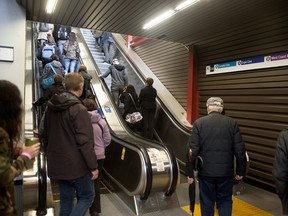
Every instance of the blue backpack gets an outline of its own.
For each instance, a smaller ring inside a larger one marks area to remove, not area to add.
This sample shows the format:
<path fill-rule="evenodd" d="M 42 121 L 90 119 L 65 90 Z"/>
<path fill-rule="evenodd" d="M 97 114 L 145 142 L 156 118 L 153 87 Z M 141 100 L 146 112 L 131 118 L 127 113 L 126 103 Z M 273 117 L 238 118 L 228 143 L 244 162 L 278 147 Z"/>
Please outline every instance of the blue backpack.
<path fill-rule="evenodd" d="M 54 53 L 55 55 L 55 45 L 53 45 L 45 44 L 45 45 L 42 50 L 42 59 L 47 60 L 49 60 Z"/>

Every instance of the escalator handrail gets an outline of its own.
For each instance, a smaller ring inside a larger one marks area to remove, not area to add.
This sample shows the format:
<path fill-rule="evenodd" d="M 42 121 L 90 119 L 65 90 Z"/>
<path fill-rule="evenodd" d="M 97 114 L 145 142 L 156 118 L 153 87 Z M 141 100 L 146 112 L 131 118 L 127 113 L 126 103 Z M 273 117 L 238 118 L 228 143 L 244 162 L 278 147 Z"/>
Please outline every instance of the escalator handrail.
<path fill-rule="evenodd" d="M 172 195 L 172 193 L 174 193 L 176 189 L 178 181 L 179 170 L 176 158 L 175 157 L 167 147 L 161 143 L 157 143 L 160 145 L 166 150 L 166 154 L 168 154 L 170 158 L 171 164 L 171 171 L 172 179 L 170 185 L 170 186 L 165 194 L 168 196 Z M 176 120 L 176 119 L 167 108 L 160 98 L 157 95 L 157 101 L 160 106 L 171 120 L 176 124 L 178 128 L 184 131 L 186 132 L 184 133 L 190 134 L 191 130 L 189 128 L 185 127 Z M 140 76 L 142 82 L 144 83 L 144 78 L 142 74 L 138 72 L 138 69 L 136 69 L 135 65 L 131 63 L 130 59 L 128 58 L 127 60 L 127 57 L 121 49 L 121 46 L 117 46 L 118 49 L 124 57 L 125 57 L 127 62 L 131 65 L 133 70 Z M 117 41 L 117 40 L 113 40 L 116 41 L 115 44 Z"/>
<path fill-rule="evenodd" d="M 145 190 L 142 196 L 141 195 L 141 199 L 146 200 L 151 192 L 152 186 L 152 178 L 153 180 L 152 167 L 151 162 L 148 154 L 146 150 L 145 151 L 143 147 L 133 144 L 128 143 L 130 142 L 125 141 L 126 144 L 135 146 L 141 151 L 145 160 L 146 178 L 146 185 Z M 120 140 L 123 142 L 123 140 L 119 139 L 113 131 L 109 126 L 110 125 L 106 122 L 110 130 L 111 135 L 113 138 L 114 139 L 118 141 L 118 143 L 121 143 Z M 105 93 L 110 92 L 106 83 L 103 79 L 100 79 L 101 85 L 101 86 L 106 89 L 103 91 L 107 92 Z M 98 99 L 95 91 L 92 87 L 91 89 L 92 91 L 95 96 L 96 102 L 97 102 L 99 106 L 99 103 Z M 115 110 L 119 112 L 119 111 L 114 103 L 111 103 L 114 109 Z M 94 62 L 94 64 L 95 68 L 99 71 L 98 65 Z M 128 128 L 126 124 L 123 124 L 124 127 Z M 109 94 L 110 97 L 109 97 L 111 101 L 111 97 Z M 118 113 L 118 117 L 120 114 L 121 113 Z"/>
<path fill-rule="evenodd" d="M 170 164 L 171 173 L 170 171 L 171 176 L 169 188 L 166 193 L 167 195 L 171 195 L 176 189 L 176 188 L 178 181 L 178 177 L 179 171 L 176 159 L 169 151 L 166 146 L 162 145 L 163 144 L 159 143 L 158 142 L 156 146 L 154 142 L 154 147 L 158 149 L 161 145 L 162 150 L 163 148 L 169 158 Z M 151 170 L 151 176 L 147 175 L 147 183 L 151 182 L 151 186 L 150 186 L 146 188 L 146 193 L 141 198 L 146 199 L 151 191 L 152 187 L 153 176 L 152 171 L 152 166 L 151 162 L 149 163 L 148 163 L 150 168 L 147 170 Z M 107 85 L 104 79 L 99 79 L 100 82 L 104 92 L 106 92 L 107 96 L 109 96 L 109 100 L 112 101 L 111 96 L 110 90 L 109 90 Z M 126 123 L 124 121 L 121 117 L 120 121 L 128 133 L 132 134 Z M 118 118 L 121 115 L 119 111 L 114 102 L 110 103 L 117 114 Z M 96 72 L 97 76 L 99 75 L 98 71 L 100 71 L 95 61 L 91 61 L 96 69 L 95 74 Z M 86 43 L 83 43 L 86 48 L 90 52 L 90 56 L 92 56 L 91 50 L 89 48 Z M 145 150 L 145 154 L 146 154 L 148 159 L 150 160 L 150 158 L 148 155 L 147 150 Z M 83 34 L 80 34 L 80 37 L 82 37 L 82 40 L 85 41 Z M 143 137 L 140 139 L 143 140 Z M 97 98 L 96 96 L 96 100 L 98 100 Z M 133 134 L 136 138 L 135 134 Z M 150 139 L 149 142 L 151 142 Z M 147 162 L 146 165 L 147 167 Z"/>
<path fill-rule="evenodd" d="M 46 215 L 47 213 L 47 178 L 46 163 L 46 159 L 44 151 L 42 146 L 41 144 L 40 151 L 40 152 L 37 158 L 37 167 L 38 185 L 37 192 L 38 200 L 37 207 L 36 212 L 37 210 L 37 215 Z M 33 101 L 34 101 L 39 98 L 40 98 L 41 93 L 40 92 L 40 85 L 39 81 L 38 76 L 40 73 L 38 61 L 35 54 L 37 51 L 37 40 L 34 34 L 36 31 L 36 27 L 34 22 L 31 22 L 32 44 L 31 48 L 32 58 L 33 83 Z M 41 119 L 42 115 L 39 108 L 38 108 L 37 113 L 33 112 L 33 127 L 34 129 L 38 128 L 39 122 Z"/>

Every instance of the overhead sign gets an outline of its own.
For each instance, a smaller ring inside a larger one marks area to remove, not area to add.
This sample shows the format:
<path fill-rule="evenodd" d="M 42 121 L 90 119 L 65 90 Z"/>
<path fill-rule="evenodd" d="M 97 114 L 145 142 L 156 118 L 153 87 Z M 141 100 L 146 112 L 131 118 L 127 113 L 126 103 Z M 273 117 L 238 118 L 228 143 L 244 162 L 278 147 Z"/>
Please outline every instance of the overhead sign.
<path fill-rule="evenodd" d="M 241 71 L 258 69 L 275 67 L 284 66 L 288 66 L 288 52 L 284 52 L 280 53 L 277 53 L 265 56 L 252 57 L 239 60 L 226 62 L 222 63 L 214 64 L 206 66 L 206 75 L 216 74 L 223 73 Z"/>

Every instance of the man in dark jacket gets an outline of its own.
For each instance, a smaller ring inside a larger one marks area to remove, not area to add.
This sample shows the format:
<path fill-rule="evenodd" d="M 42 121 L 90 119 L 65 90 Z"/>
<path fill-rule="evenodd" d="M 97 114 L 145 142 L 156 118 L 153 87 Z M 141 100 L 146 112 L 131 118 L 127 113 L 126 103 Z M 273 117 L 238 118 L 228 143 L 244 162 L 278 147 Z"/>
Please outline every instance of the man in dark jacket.
<path fill-rule="evenodd" d="M 246 161 L 245 146 L 239 128 L 235 120 L 227 116 L 221 114 L 224 107 L 223 100 L 218 97 L 212 97 L 208 99 L 206 104 L 208 115 L 200 118 L 194 122 L 191 136 L 188 142 L 187 147 L 192 150 L 192 159 L 196 159 L 200 155 L 204 161 L 198 175 L 199 177 L 201 216 L 213 216 L 215 203 L 217 203 L 217 205 L 219 216 L 228 216 L 232 214 L 232 205 L 233 177 L 237 180 L 241 180 L 245 174 L 247 159 Z M 234 156 L 236 159 L 236 174 L 234 177 Z M 188 177 L 188 183 L 192 183 L 194 180 Z"/>
<path fill-rule="evenodd" d="M 45 114 L 44 123 L 44 130 L 41 136 L 44 146 L 47 158 L 48 175 L 51 179 L 56 180 L 59 185 L 60 191 L 60 215 L 80 216 L 84 214 L 91 205 L 94 198 L 94 185 L 93 180 L 98 177 L 97 160 L 94 150 L 93 131 L 89 115 L 86 109 L 78 97 L 82 94 L 84 83 L 83 77 L 76 73 L 71 73 L 66 75 L 64 81 L 66 92 L 59 95 L 54 95 L 48 102 L 48 107 Z M 73 208 L 74 192 L 76 191 L 78 198 L 77 205 Z"/>
<path fill-rule="evenodd" d="M 157 93 L 156 89 L 152 86 L 154 82 L 153 78 L 148 77 L 145 81 L 145 87 L 140 91 L 139 98 L 139 105 L 140 105 L 143 117 L 143 129 L 144 137 L 149 139 L 153 139 L 154 125 L 154 118 L 156 110 L 156 99 Z"/>
<path fill-rule="evenodd" d="M 119 105 L 119 96 L 123 91 L 124 87 L 128 85 L 128 77 L 124 66 L 120 64 L 119 63 L 118 59 L 113 59 L 113 63 L 112 64 L 104 74 L 100 75 L 100 78 L 105 78 L 109 75 L 111 75 L 112 80 L 111 83 L 111 91 L 112 97 L 116 104 Z"/>
<path fill-rule="evenodd" d="M 275 159 L 273 170 L 273 176 L 275 180 L 275 185 L 276 191 L 278 195 L 281 200 L 282 206 L 283 216 L 288 214 L 288 130 L 284 129 L 279 135 L 277 142 L 276 150 Z"/>

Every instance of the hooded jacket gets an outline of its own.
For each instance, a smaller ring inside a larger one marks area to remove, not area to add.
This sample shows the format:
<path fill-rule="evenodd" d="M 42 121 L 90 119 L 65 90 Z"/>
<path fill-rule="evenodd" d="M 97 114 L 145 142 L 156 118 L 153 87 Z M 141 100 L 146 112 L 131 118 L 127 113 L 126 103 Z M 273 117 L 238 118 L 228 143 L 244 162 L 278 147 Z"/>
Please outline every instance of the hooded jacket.
<path fill-rule="evenodd" d="M 111 137 L 109 129 L 106 123 L 101 117 L 96 110 L 95 111 L 91 111 L 89 112 L 93 129 L 94 139 L 94 148 L 97 158 L 97 160 L 105 159 L 105 148 L 109 145 L 111 141 Z M 100 123 L 100 127 L 99 125 Z"/>
<path fill-rule="evenodd" d="M 126 72 L 125 67 L 119 64 L 113 64 L 115 65 L 111 65 L 105 73 L 100 76 L 106 78 L 107 76 L 111 74 L 112 79 L 111 88 L 115 87 L 113 86 L 118 86 L 123 87 L 128 85 L 128 77 Z"/>
<path fill-rule="evenodd" d="M 86 108 L 78 98 L 78 97 L 68 91 L 59 95 L 54 95 L 48 103 L 48 107 L 45 114 L 44 123 L 44 129 L 41 135 L 46 153 L 47 159 L 48 175 L 51 179 L 66 180 L 71 180 L 76 179 L 85 175 L 89 172 L 94 171 L 97 167 L 97 159 L 94 150 L 93 131 L 89 115 Z"/>

